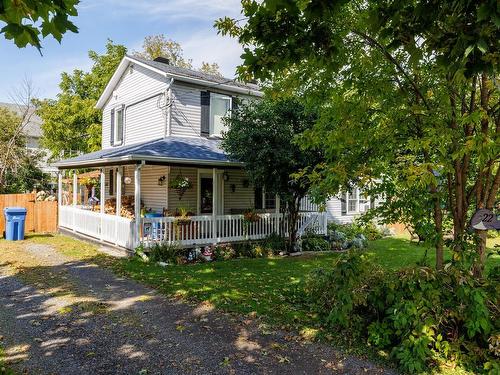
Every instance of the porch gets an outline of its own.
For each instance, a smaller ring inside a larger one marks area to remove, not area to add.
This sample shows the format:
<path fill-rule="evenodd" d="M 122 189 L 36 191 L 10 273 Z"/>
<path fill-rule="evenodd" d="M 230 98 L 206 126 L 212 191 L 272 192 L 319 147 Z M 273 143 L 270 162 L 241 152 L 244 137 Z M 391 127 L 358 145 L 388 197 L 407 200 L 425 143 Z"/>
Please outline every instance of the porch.
<path fill-rule="evenodd" d="M 268 194 L 252 185 L 242 168 L 242 163 L 227 160 L 212 140 L 186 140 L 177 138 L 163 140 L 153 144 L 137 145 L 102 151 L 59 162 L 59 227 L 128 249 L 133 249 L 141 244 L 147 246 L 161 242 L 175 242 L 187 247 L 223 242 L 263 239 L 273 233 L 286 234 L 287 219 L 281 214 L 279 197 Z M 307 200 L 302 201 L 297 228 L 300 236 L 306 229 L 319 233 L 326 233 L 326 214 L 318 212 L 318 207 Z M 255 215 L 251 218 L 245 217 L 244 213 L 250 211 Z M 72 170 L 72 175 L 64 177 L 62 172 Z M 146 155 L 153 150 L 155 155 Z"/>

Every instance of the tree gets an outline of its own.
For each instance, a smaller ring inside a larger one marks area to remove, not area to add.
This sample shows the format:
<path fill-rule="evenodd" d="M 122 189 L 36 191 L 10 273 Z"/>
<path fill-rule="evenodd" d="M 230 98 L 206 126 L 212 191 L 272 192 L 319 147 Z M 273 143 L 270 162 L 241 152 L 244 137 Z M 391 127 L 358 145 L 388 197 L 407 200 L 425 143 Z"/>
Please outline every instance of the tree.
<path fill-rule="evenodd" d="M 454 249 L 463 252 L 467 247 L 467 223 L 475 210 L 483 207 L 493 209 L 500 183 L 499 154 L 500 115 L 498 78 L 499 48 L 499 11 L 494 0 L 468 1 L 348 1 L 340 2 L 272 0 L 260 2 L 242 1 L 243 11 L 247 18 L 244 24 L 226 17 L 215 22 L 220 31 L 237 37 L 244 46 L 244 64 L 238 70 L 240 75 L 268 79 L 281 80 L 309 94 L 309 101 L 322 108 L 322 118 L 302 139 L 305 148 L 325 149 L 327 163 L 319 166 L 310 175 L 326 194 L 351 181 L 359 182 L 383 177 L 384 168 L 397 168 L 402 158 L 407 160 L 403 182 L 411 189 L 419 189 L 424 194 L 423 201 L 432 201 L 437 267 L 442 268 L 443 238 L 443 219 L 449 216 L 453 221 Z M 474 271 L 479 276 L 484 268 L 486 231 L 477 231 L 477 259 Z"/>
<path fill-rule="evenodd" d="M 222 147 L 233 159 L 245 161 L 245 168 L 255 186 L 263 187 L 267 193 L 278 194 L 289 219 L 288 223 L 289 245 L 292 252 L 295 247 L 297 230 L 296 225 L 298 217 L 300 202 L 310 190 L 310 184 L 308 178 L 300 178 L 292 179 L 291 175 L 315 165 L 321 161 L 321 154 L 315 151 L 303 150 L 294 141 L 295 136 L 310 128 L 314 123 L 316 116 L 306 112 L 304 107 L 295 98 L 286 98 L 278 100 L 265 99 L 242 106 L 232 114 L 231 118 L 227 119 L 229 130 L 225 133 L 222 143 Z"/>
<path fill-rule="evenodd" d="M 164 57 L 168 59 L 170 65 L 188 69 L 193 69 L 192 60 L 184 58 L 184 52 L 181 45 L 177 42 L 171 39 L 169 39 L 163 34 L 156 35 L 146 36 L 143 42 L 142 51 L 135 51 L 133 55 L 144 59 L 153 60 L 158 57 Z M 219 67 L 217 63 L 211 63 L 203 62 L 199 70 L 206 73 L 220 76 Z"/>
<path fill-rule="evenodd" d="M 0 31 L 8 40 L 13 40 L 18 47 L 24 47 L 29 44 L 41 50 L 41 45 L 40 36 L 44 37 L 51 35 L 60 42 L 63 35 L 68 31 L 78 33 L 78 28 L 69 20 L 69 16 L 77 16 L 78 14 L 76 7 L 80 0 L 56 0 L 20 1 L 0 0 L 0 21 L 6 24 Z"/>
<path fill-rule="evenodd" d="M 5 107 L 0 107 L 0 127 L 2 131 L 0 135 L 0 191 L 6 191 L 8 180 L 8 175 L 16 174 L 25 161 L 27 153 L 26 144 L 26 139 L 24 131 L 30 121 L 36 110 L 33 99 L 34 89 L 30 80 L 24 80 L 20 88 L 13 93 L 12 98 L 14 104 L 15 112 Z"/>
<path fill-rule="evenodd" d="M 105 53 L 101 55 L 94 51 L 89 51 L 89 57 L 93 62 L 92 69 L 88 72 L 76 69 L 71 74 L 65 72 L 61 74 L 61 81 L 59 85 L 61 91 L 55 100 L 47 99 L 39 102 L 39 108 L 37 112 L 43 121 L 42 128 L 43 132 L 42 143 L 56 157 L 62 154 L 71 155 L 75 152 L 89 152 L 99 150 L 101 145 L 102 112 L 94 107 L 98 99 L 126 52 L 125 47 L 108 40 Z"/>

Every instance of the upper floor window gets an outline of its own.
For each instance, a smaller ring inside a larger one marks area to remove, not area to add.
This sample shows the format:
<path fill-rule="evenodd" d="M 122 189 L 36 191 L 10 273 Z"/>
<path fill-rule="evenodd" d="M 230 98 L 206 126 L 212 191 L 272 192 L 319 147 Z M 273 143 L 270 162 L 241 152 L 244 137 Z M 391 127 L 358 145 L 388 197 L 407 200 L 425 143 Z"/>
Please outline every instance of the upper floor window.
<path fill-rule="evenodd" d="M 111 113 L 111 145 L 121 145 L 123 141 L 124 119 L 124 104 L 122 106 L 114 108 Z"/>
<path fill-rule="evenodd" d="M 229 96 L 214 93 L 210 93 L 210 136 L 221 136 L 223 132 L 227 129 L 227 127 L 223 120 L 230 112 L 232 105 L 232 98 Z"/>

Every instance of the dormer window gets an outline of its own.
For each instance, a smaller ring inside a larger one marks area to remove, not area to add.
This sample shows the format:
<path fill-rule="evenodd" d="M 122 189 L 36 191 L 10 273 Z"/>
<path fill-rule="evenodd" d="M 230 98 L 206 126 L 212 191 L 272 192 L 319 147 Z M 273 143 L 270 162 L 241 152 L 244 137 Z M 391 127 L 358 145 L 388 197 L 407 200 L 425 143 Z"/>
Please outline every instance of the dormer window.
<path fill-rule="evenodd" d="M 210 93 L 210 136 L 222 136 L 222 133 L 227 130 L 227 126 L 224 122 L 224 117 L 228 116 L 232 107 L 232 98 L 229 96 L 214 93 Z"/>
<path fill-rule="evenodd" d="M 111 144 L 115 146 L 123 144 L 124 117 L 124 105 L 122 105 L 114 108 L 111 112 Z"/>

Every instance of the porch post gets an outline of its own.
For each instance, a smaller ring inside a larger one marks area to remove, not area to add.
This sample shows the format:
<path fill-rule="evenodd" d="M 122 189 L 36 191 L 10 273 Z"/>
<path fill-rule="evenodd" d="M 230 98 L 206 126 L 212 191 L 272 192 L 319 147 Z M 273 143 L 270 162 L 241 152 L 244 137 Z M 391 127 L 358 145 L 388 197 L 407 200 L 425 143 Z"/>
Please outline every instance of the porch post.
<path fill-rule="evenodd" d="M 119 166 L 117 170 L 116 177 L 116 206 L 115 204 L 116 213 L 115 213 L 118 219 L 121 215 L 121 211 L 122 189 L 122 173 L 123 167 Z M 115 220 L 115 244 L 118 245 L 118 234 L 119 236 L 118 230 L 119 224 L 118 220 L 119 219 Z"/>
<path fill-rule="evenodd" d="M 217 208 L 217 197 L 218 193 L 217 188 L 217 169 L 213 167 L 213 179 L 212 200 L 212 226 L 213 234 L 212 232 L 213 242 L 217 242 L 217 212 L 216 214 Z"/>
<path fill-rule="evenodd" d="M 121 203 L 122 197 L 122 183 L 123 167 L 119 166 L 117 170 L 116 177 L 116 214 L 117 216 L 121 216 L 121 211 L 122 201 Z"/>
<path fill-rule="evenodd" d="M 62 171 L 59 170 L 58 173 L 58 191 L 57 195 L 58 199 L 58 206 L 62 206 Z"/>
<path fill-rule="evenodd" d="M 280 227 L 280 218 L 281 220 L 280 213 L 280 198 L 278 194 L 276 194 L 275 197 L 275 216 L 276 216 L 272 222 L 274 223 L 273 231 L 278 234 L 281 234 Z"/>
<path fill-rule="evenodd" d="M 73 208 L 73 231 L 76 231 L 76 215 L 77 195 L 78 179 L 77 175 L 76 170 L 74 170 L 73 179 L 73 200 L 72 204 Z"/>
<path fill-rule="evenodd" d="M 103 216 L 105 213 L 105 172 L 104 168 L 101 168 L 100 173 L 100 220 L 100 239 L 103 240 L 103 220 L 104 220 Z"/>
<path fill-rule="evenodd" d="M 134 203 L 135 225 L 135 237 L 134 246 L 139 245 L 141 237 L 141 206 L 140 208 L 141 202 L 141 170 L 142 164 L 136 164 L 134 172 Z"/>

